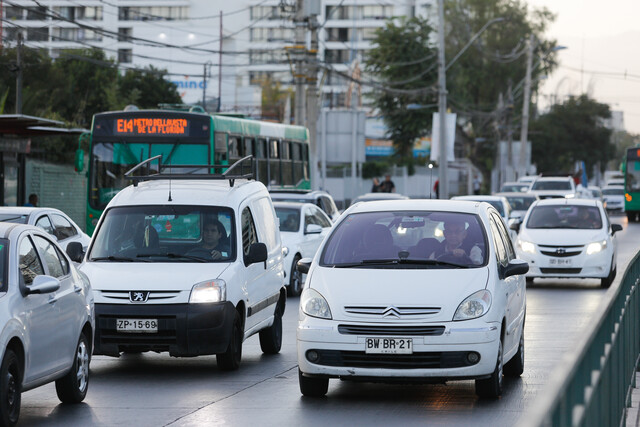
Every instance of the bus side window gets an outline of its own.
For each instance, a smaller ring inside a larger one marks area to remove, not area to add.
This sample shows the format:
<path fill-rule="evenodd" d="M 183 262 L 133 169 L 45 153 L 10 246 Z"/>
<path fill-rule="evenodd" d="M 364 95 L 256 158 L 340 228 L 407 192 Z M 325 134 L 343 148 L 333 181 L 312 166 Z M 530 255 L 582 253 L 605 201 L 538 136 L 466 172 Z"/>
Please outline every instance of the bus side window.
<path fill-rule="evenodd" d="M 269 140 L 269 184 L 274 185 L 278 185 L 282 184 L 281 174 L 280 159 L 280 154 L 281 154 L 279 149 L 280 141 L 276 139 L 271 139 L 273 140 Z"/>
<path fill-rule="evenodd" d="M 267 149 L 267 143 L 265 139 L 258 139 L 255 147 L 255 151 L 254 155 L 257 160 L 257 167 L 258 175 L 257 180 L 268 186 L 269 182 L 268 177 L 268 165 L 266 147 Z"/>
<path fill-rule="evenodd" d="M 243 151 L 242 156 L 254 155 L 253 140 L 254 139 L 248 138 L 244 138 L 243 145 Z"/>
<path fill-rule="evenodd" d="M 293 185 L 297 187 L 303 179 L 303 167 L 301 153 L 301 144 L 297 142 L 291 142 L 291 154 L 293 169 L 292 173 L 293 177 Z"/>
<path fill-rule="evenodd" d="M 223 163 L 229 160 L 227 155 L 228 151 L 227 138 L 227 134 L 219 132 L 215 132 L 215 147 L 214 160 L 214 164 L 225 164 Z"/>
<path fill-rule="evenodd" d="M 303 179 L 307 181 L 309 180 L 309 160 L 308 145 L 303 143 L 302 148 L 302 152 L 303 174 Z"/>
<path fill-rule="evenodd" d="M 239 158 L 240 155 L 239 138 L 238 136 L 230 136 L 229 139 L 229 158 L 231 159 L 235 159 Z"/>
<path fill-rule="evenodd" d="M 281 141 L 280 147 L 282 178 L 282 184 L 288 186 L 292 186 L 295 182 L 293 178 L 293 164 L 291 154 L 291 141 Z"/>

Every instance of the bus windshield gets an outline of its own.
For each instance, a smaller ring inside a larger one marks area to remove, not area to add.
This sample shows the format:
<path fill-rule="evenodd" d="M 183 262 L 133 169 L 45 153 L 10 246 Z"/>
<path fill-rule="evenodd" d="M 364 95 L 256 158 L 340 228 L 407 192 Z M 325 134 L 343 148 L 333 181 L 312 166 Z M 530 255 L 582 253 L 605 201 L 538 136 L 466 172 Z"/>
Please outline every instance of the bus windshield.
<path fill-rule="evenodd" d="M 631 159 L 627 161 L 626 174 L 626 192 L 636 192 L 640 191 L 640 160 L 635 159 Z"/>
<path fill-rule="evenodd" d="M 110 200 L 122 189 L 131 183 L 124 176 L 125 172 L 142 161 L 161 154 L 163 165 L 178 164 L 208 164 L 210 156 L 208 142 L 205 140 L 200 143 L 192 141 L 188 143 L 179 141 L 169 142 L 103 142 L 95 139 L 92 147 L 91 160 L 92 164 L 90 177 L 91 189 L 89 201 L 91 207 L 95 209 L 104 209 Z M 158 173 L 158 162 L 150 162 L 150 173 Z M 182 168 L 175 173 L 185 173 L 191 172 Z M 202 169 L 202 173 L 206 173 L 206 169 Z"/>

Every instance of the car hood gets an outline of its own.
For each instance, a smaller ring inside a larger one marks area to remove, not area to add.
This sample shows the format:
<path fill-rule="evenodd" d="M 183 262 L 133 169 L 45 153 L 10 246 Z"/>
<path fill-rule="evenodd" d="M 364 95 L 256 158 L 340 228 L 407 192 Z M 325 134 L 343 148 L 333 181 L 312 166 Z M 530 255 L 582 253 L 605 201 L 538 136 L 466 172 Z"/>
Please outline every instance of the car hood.
<path fill-rule="evenodd" d="M 324 296 L 329 304 L 334 320 L 345 321 L 378 321 L 405 323 L 409 321 L 421 321 L 434 322 L 451 321 L 458 306 L 465 298 L 477 291 L 487 287 L 488 267 L 465 269 L 390 269 L 368 268 L 325 268 L 317 266 L 312 273 L 309 286 Z M 408 317 L 401 314 L 374 315 L 358 314 L 353 311 L 377 307 L 384 311 L 391 306 L 398 308 L 431 308 Z"/>
<path fill-rule="evenodd" d="M 133 289 L 142 291 L 147 290 L 172 290 L 177 291 L 190 290 L 194 284 L 204 281 L 218 278 L 228 267 L 230 263 L 128 263 L 106 262 L 86 262 L 79 266 L 79 270 L 89 276 L 93 290 L 129 290 Z"/>
<path fill-rule="evenodd" d="M 597 230 L 573 229 L 527 229 L 522 229 L 519 236 L 521 240 L 528 241 L 540 245 L 560 246 L 583 245 L 596 241 L 606 239 L 606 235 L 605 231 L 601 229 Z"/>

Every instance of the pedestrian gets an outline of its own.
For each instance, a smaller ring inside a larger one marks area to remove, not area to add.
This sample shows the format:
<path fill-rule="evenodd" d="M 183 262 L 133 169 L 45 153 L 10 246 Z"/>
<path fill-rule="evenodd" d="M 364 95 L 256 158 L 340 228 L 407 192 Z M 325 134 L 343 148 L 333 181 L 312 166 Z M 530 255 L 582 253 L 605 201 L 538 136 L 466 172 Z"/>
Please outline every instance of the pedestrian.
<path fill-rule="evenodd" d="M 381 192 L 380 191 L 380 185 L 379 181 L 377 177 L 374 177 L 372 187 L 370 192 L 373 193 Z"/>
<path fill-rule="evenodd" d="M 436 195 L 436 199 L 439 199 L 439 180 L 438 178 L 435 182 L 433 189 Z"/>
<path fill-rule="evenodd" d="M 38 198 L 37 194 L 33 193 L 29 195 L 28 200 L 28 202 L 23 206 L 32 207 L 37 207 L 38 205 Z"/>
<path fill-rule="evenodd" d="M 379 192 L 392 193 L 396 192 L 395 191 L 395 185 L 391 179 L 390 174 L 386 173 L 388 174 L 385 174 L 385 179 L 379 186 Z"/>
<path fill-rule="evenodd" d="M 473 184 L 473 191 L 474 195 L 479 195 L 480 193 L 481 186 L 481 182 L 478 176 L 477 175 L 474 177 Z"/>

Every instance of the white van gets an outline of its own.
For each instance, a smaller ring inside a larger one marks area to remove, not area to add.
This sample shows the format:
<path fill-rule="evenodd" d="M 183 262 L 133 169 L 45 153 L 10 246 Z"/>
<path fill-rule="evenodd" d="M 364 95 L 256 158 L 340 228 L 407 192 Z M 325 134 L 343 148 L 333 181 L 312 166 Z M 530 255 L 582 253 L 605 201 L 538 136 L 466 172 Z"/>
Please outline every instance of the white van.
<path fill-rule="evenodd" d="M 170 181 L 162 174 L 134 178 L 134 184 L 122 190 L 108 205 L 98 224 L 91 244 L 80 268 L 92 281 L 95 296 L 96 328 L 94 354 L 118 356 L 123 352 L 168 352 L 172 356 L 217 355 L 217 364 L 222 369 L 230 370 L 239 368 L 243 341 L 258 332 L 263 353 L 276 353 L 280 351 L 282 336 L 282 320 L 286 299 L 281 241 L 274 209 L 266 187 L 261 182 L 224 175 L 174 175 Z"/>

